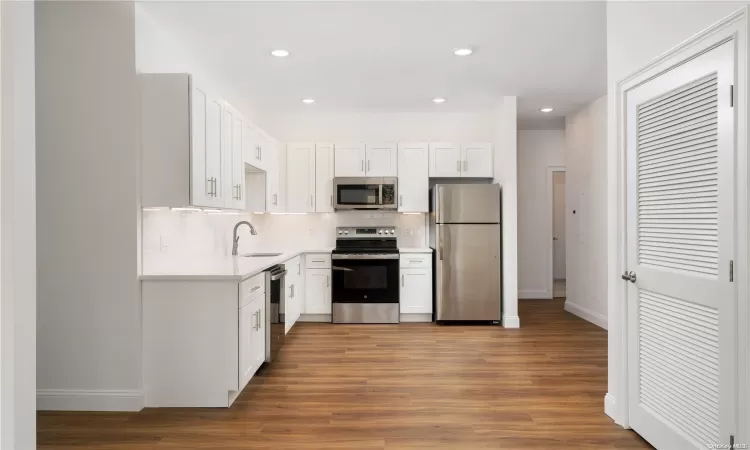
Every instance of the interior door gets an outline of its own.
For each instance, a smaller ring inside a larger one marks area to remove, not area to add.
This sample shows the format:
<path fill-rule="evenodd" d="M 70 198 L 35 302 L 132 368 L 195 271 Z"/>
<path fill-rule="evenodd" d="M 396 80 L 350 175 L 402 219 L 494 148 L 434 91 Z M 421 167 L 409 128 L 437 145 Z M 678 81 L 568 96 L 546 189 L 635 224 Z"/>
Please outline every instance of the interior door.
<path fill-rule="evenodd" d="M 462 172 L 461 151 L 459 144 L 449 143 L 429 143 L 429 177 L 460 177 Z"/>
<path fill-rule="evenodd" d="M 368 143 L 366 146 L 366 175 L 369 177 L 393 177 L 397 176 L 397 145 L 394 143 Z"/>
<path fill-rule="evenodd" d="M 734 257 L 734 114 L 731 101 L 734 78 L 734 41 L 729 41 L 711 49 L 629 91 L 626 97 L 627 193 L 627 243 L 628 289 L 628 372 L 630 425 L 658 449 L 703 449 L 710 445 L 727 444 L 736 426 L 736 290 L 730 279 L 730 265 Z"/>
<path fill-rule="evenodd" d="M 350 143 L 338 144 L 335 145 L 335 177 L 350 177 L 365 176 L 366 172 L 366 158 L 365 145 L 361 143 Z"/>

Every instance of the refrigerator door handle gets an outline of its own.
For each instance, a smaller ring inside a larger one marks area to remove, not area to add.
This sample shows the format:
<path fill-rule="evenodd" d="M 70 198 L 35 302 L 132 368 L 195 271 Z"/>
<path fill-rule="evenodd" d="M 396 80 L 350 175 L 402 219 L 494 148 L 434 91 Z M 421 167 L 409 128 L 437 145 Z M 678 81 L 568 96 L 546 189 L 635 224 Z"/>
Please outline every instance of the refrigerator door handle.
<path fill-rule="evenodd" d="M 442 227 L 439 227 L 439 233 L 438 240 L 439 238 L 438 248 L 438 252 L 439 260 L 441 261 L 443 260 L 444 246 L 444 242 L 443 238 L 444 230 Z"/>
<path fill-rule="evenodd" d="M 443 194 L 443 187 L 439 186 L 436 191 L 437 201 L 438 206 L 437 213 L 437 218 L 436 216 L 437 223 L 442 223 L 442 218 L 444 209 Z"/>

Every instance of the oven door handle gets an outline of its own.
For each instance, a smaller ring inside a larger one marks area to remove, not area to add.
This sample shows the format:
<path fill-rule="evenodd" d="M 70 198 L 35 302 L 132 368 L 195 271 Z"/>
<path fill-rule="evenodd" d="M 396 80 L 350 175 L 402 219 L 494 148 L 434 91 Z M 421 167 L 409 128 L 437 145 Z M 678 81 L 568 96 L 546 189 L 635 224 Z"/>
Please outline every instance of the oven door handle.
<path fill-rule="evenodd" d="M 354 270 L 354 269 L 343 267 L 336 266 L 332 266 L 332 270 L 335 270 L 353 272 Z"/>
<path fill-rule="evenodd" d="M 279 280 L 284 277 L 287 273 L 287 270 L 284 270 L 280 272 L 276 272 L 272 273 L 271 277 L 271 281 L 275 281 Z"/>
<path fill-rule="evenodd" d="M 369 255 L 365 254 L 359 255 L 337 254 L 332 254 L 332 260 L 399 260 L 399 254 L 375 255 Z"/>

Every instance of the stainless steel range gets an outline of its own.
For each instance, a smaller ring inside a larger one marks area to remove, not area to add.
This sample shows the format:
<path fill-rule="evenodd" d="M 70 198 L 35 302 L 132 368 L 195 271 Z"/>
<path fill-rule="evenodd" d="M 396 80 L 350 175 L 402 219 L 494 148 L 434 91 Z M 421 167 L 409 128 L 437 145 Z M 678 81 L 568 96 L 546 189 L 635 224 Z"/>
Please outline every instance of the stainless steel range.
<path fill-rule="evenodd" d="M 399 254 L 397 244 L 396 229 L 392 227 L 337 227 L 336 247 L 332 253 L 332 323 L 398 323 L 400 310 L 399 305 Z"/>

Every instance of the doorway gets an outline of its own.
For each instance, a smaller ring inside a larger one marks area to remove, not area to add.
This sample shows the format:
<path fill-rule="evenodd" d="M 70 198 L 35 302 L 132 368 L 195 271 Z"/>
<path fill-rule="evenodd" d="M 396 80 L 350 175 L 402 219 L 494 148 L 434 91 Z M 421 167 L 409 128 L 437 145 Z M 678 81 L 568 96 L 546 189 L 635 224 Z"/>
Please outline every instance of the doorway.
<path fill-rule="evenodd" d="M 566 298 L 566 222 L 565 218 L 566 182 L 566 173 L 564 169 L 555 168 L 551 171 L 552 199 L 552 277 L 552 292 L 554 298 Z"/>

